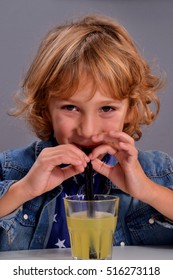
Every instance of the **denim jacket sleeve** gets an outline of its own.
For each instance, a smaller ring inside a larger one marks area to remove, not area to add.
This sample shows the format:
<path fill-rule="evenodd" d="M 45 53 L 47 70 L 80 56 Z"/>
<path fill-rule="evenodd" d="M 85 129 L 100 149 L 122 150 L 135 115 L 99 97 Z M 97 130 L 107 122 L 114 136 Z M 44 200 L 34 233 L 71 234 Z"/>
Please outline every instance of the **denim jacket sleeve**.
<path fill-rule="evenodd" d="M 0 219 L 0 251 L 5 250 L 20 250 L 27 249 L 44 248 L 49 235 L 53 218 L 56 197 L 58 196 L 61 191 L 60 186 L 52 191 L 35 198 L 30 201 L 26 202 L 13 212 L 5 216 Z M 0 154 L 0 197 L 2 197 L 8 190 L 13 183 L 19 180 L 25 176 L 30 169 L 39 154 L 43 148 L 51 146 L 51 142 L 39 141 L 41 142 L 36 142 L 29 146 L 23 149 L 18 149 L 6 151 Z"/>
<path fill-rule="evenodd" d="M 0 198 L 5 194 L 13 183 L 23 178 L 28 172 L 32 166 L 39 154 L 45 147 L 49 147 L 51 146 L 51 142 L 47 141 L 48 142 L 40 141 L 36 141 L 27 147 L 4 151 L 4 152 L 0 153 Z"/>
<path fill-rule="evenodd" d="M 22 179 L 28 172 L 32 166 L 42 149 L 51 145 L 50 142 L 47 142 L 41 141 L 39 142 L 35 142 L 29 146 L 25 148 L 10 150 L 0 153 L 0 198 L 6 193 L 11 185 L 18 180 Z"/>
<path fill-rule="evenodd" d="M 13 184 L 20 179 L 25 176 L 31 166 L 32 162 L 33 161 L 29 160 L 29 163 L 22 164 L 25 158 L 25 150 L 19 149 L 17 150 L 11 150 L 3 152 L 0 155 L 0 198 L 4 196 L 5 194 L 11 186 Z M 14 221 L 14 219 L 17 215 L 21 208 L 20 206 L 19 208 L 14 211 L 8 215 L 0 219 L 0 226 L 6 230 L 8 230 Z"/>
<path fill-rule="evenodd" d="M 173 158 L 171 157 L 167 154 L 163 152 L 159 151 L 153 151 L 143 152 L 139 151 L 139 160 L 142 167 L 147 176 L 148 177 L 153 181 L 163 186 L 168 188 L 173 189 Z"/>
<path fill-rule="evenodd" d="M 143 202 L 136 199 L 127 197 L 126 200 L 129 201 L 128 210 L 126 213 L 125 220 L 126 233 L 128 233 L 129 239 L 130 244 L 137 245 L 173 245 L 173 221 L 172 221 L 157 211 L 157 210 Z M 173 158 L 165 153 L 158 151 L 149 151 L 145 152 L 139 151 L 139 161 L 142 167 L 148 178 L 157 183 L 172 190 L 173 190 Z"/>
<path fill-rule="evenodd" d="M 111 194 L 119 196 L 120 199 L 119 208 L 118 220 L 116 230 L 114 236 L 114 244 L 119 245 L 123 244 L 130 245 L 173 245 L 173 221 L 172 221 L 160 213 L 155 209 L 149 205 L 139 200 L 134 198 L 118 189 L 118 187 L 111 185 Z M 147 177 L 158 184 L 162 185 L 162 186 L 173 190 L 173 158 L 167 154 L 160 151 L 146 151 L 148 152 L 139 151 L 138 156 L 139 161 Z"/>

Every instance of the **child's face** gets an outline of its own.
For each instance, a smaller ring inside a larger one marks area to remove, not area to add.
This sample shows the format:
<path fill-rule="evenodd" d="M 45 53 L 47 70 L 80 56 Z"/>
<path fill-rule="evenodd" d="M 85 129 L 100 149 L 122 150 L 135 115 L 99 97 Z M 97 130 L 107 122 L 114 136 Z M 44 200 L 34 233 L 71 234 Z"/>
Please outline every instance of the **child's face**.
<path fill-rule="evenodd" d="M 59 144 L 74 144 L 81 149 L 87 147 L 93 148 L 97 145 L 91 140 L 93 136 L 98 134 L 103 133 L 110 131 L 122 131 L 126 119 L 128 108 L 128 99 L 119 100 L 115 100 L 110 96 L 103 95 L 98 89 L 92 98 L 89 99 L 92 88 L 92 82 L 88 81 L 85 86 L 74 94 L 73 96 L 66 100 L 62 100 L 57 98 L 52 98 L 49 105 L 50 116 L 51 116 L 54 132 L 56 139 Z"/>

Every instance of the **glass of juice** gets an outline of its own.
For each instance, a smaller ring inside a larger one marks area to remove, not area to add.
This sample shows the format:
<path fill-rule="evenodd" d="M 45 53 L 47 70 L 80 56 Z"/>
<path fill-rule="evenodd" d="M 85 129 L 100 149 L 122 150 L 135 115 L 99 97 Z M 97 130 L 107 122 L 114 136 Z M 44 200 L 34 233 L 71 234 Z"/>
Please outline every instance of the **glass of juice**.
<path fill-rule="evenodd" d="M 116 228 L 118 212 L 119 197 L 108 195 L 94 195 L 94 200 L 86 200 L 85 195 L 75 195 L 73 196 L 68 196 L 64 198 L 65 207 L 67 223 L 70 237 L 72 257 L 77 260 L 79 259 L 83 260 L 96 259 L 112 259 L 113 235 Z"/>

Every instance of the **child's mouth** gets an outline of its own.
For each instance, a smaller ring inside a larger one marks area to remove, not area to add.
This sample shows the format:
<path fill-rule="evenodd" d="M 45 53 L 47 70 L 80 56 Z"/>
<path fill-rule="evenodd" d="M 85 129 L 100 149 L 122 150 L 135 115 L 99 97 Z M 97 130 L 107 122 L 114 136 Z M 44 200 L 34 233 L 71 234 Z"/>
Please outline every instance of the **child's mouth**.
<path fill-rule="evenodd" d="M 87 147 L 83 147 L 82 150 L 86 155 L 88 155 L 92 152 L 93 148 Z"/>
<path fill-rule="evenodd" d="M 76 146 L 86 154 L 89 155 L 96 146 L 82 146 L 78 144 L 74 143 L 72 143 Z"/>

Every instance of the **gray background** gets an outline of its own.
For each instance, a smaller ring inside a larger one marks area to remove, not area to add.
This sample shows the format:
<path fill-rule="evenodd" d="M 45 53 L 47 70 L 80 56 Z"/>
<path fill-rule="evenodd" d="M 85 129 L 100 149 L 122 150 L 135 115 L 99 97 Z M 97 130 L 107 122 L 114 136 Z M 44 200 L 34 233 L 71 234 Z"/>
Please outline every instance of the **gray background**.
<path fill-rule="evenodd" d="M 137 43 L 140 50 L 146 59 L 150 61 L 154 59 L 158 62 L 161 69 L 166 72 L 167 78 L 167 84 L 165 89 L 159 94 L 161 101 L 161 110 L 157 121 L 149 127 L 143 129 L 143 138 L 136 144 L 139 148 L 144 150 L 153 149 L 159 149 L 169 153 L 173 157 L 172 139 L 173 141 L 173 126 L 172 122 L 173 114 L 173 73 L 173 0 L 72 0 L 0 0 L 0 121 L 0 151 L 11 148 L 27 145 L 36 139 L 23 121 L 8 116 L 7 111 L 15 105 L 13 98 L 14 93 L 18 90 L 20 81 L 22 78 L 36 51 L 40 41 L 47 31 L 56 24 L 60 24 L 67 20 L 90 13 L 104 14 L 118 19 L 128 30 Z"/>

